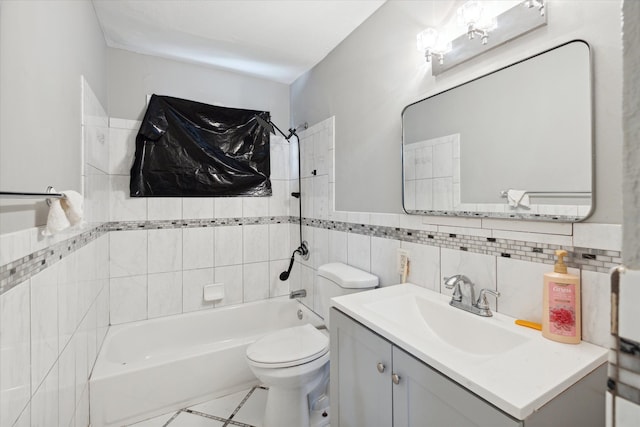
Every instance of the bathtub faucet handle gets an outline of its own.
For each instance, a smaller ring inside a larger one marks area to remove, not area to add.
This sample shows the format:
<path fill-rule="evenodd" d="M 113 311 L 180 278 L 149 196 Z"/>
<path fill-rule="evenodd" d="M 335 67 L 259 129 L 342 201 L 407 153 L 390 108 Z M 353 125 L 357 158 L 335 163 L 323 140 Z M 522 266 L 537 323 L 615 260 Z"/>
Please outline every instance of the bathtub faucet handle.
<path fill-rule="evenodd" d="M 299 298 L 303 298 L 307 296 L 307 294 L 306 289 L 299 289 L 301 290 L 296 290 L 291 292 L 289 296 L 290 299 Z"/>

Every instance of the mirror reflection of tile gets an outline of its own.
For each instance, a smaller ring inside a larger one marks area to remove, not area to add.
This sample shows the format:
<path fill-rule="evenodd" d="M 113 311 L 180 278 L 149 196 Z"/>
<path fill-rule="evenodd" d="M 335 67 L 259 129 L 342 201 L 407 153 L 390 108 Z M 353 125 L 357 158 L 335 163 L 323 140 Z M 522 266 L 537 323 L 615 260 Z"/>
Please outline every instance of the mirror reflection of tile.
<path fill-rule="evenodd" d="M 404 155 L 405 209 L 410 210 L 451 210 L 460 208 L 460 134 L 454 134 L 404 145 Z"/>

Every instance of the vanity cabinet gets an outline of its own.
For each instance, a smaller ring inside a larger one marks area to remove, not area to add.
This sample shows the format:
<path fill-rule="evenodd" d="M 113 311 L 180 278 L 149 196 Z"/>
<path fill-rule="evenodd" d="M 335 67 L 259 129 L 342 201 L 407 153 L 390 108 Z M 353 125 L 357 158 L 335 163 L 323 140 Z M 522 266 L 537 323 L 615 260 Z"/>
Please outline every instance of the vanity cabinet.
<path fill-rule="evenodd" d="M 392 343 L 336 309 L 331 308 L 331 361 L 330 365 L 331 427 L 443 427 L 447 426 L 466 427 L 524 427 L 582 425 L 604 425 L 604 399 L 599 403 L 601 382 L 607 381 L 605 367 L 600 368 L 580 381 L 525 420 L 517 420 L 414 357 Z"/>

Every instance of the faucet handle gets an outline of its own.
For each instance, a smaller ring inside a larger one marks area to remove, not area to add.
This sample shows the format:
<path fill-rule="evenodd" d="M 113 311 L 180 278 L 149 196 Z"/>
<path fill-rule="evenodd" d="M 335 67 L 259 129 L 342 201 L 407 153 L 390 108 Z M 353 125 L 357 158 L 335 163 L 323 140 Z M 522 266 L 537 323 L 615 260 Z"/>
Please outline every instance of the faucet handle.
<path fill-rule="evenodd" d="M 489 310 L 489 305 L 486 297 L 486 293 L 492 295 L 497 298 L 501 296 L 500 292 L 491 290 L 491 289 L 484 288 L 480 290 L 478 298 L 476 303 L 476 307 L 482 310 Z"/>

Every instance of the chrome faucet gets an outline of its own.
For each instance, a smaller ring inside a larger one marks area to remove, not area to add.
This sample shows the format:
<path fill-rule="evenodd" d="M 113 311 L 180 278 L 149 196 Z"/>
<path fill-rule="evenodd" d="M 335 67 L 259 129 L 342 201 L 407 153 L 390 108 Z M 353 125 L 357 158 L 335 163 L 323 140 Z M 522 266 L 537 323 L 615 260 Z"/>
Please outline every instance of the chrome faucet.
<path fill-rule="evenodd" d="M 475 299 L 474 284 L 466 275 L 458 274 L 444 279 L 444 284 L 446 288 L 453 289 L 453 294 L 449 305 L 484 317 L 489 317 L 493 315 L 490 309 L 486 296 L 488 294 L 492 295 L 497 298 L 501 295 L 499 292 L 484 288 L 480 290 L 477 300 Z"/>
<path fill-rule="evenodd" d="M 303 298 L 307 296 L 307 291 L 304 289 L 298 289 L 300 290 L 295 290 L 290 293 L 289 297 L 290 299 L 299 298 Z"/>

